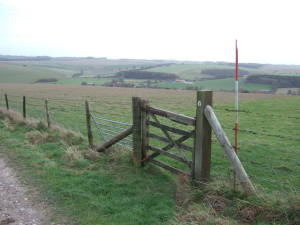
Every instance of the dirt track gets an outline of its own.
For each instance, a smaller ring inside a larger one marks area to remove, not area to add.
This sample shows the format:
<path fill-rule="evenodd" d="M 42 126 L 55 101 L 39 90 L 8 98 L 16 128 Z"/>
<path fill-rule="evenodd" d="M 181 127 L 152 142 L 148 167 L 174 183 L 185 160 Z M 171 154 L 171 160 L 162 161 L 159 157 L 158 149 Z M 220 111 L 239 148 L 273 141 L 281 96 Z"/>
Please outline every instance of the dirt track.
<path fill-rule="evenodd" d="M 45 225 L 54 224 L 49 221 L 49 218 L 46 203 L 37 203 L 33 200 L 37 197 L 35 192 L 30 188 L 29 188 L 24 185 L 19 181 L 16 173 L 13 169 L 9 167 L 3 158 L 0 158 L 0 225 Z"/>

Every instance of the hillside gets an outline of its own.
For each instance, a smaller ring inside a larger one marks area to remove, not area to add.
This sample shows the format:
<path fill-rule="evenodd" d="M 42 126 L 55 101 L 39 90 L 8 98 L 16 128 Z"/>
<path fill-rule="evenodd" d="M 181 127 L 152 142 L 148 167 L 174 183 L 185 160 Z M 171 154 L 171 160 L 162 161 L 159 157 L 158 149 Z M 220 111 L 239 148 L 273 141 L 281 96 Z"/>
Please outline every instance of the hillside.
<path fill-rule="evenodd" d="M 53 81 L 44 83 L 77 85 L 86 84 L 92 84 L 98 86 L 141 87 L 187 89 L 209 89 L 221 91 L 233 91 L 234 87 L 235 67 L 233 63 L 219 62 L 188 62 L 153 60 L 140 60 L 128 59 L 112 60 L 104 58 L 91 58 L 93 57 L 81 58 L 21 57 L 2 57 L 0 59 L 0 83 L 33 83 L 42 81 L 53 80 Z M 240 83 L 240 92 L 262 92 L 275 93 L 278 88 L 300 88 L 297 82 L 281 85 L 273 80 L 279 80 L 279 77 L 295 77 L 294 80 L 300 78 L 300 66 L 294 65 L 270 65 L 247 63 L 241 63 L 239 67 Z M 267 83 L 265 79 L 258 79 L 254 77 L 273 76 Z M 293 91 L 289 89 L 284 94 L 297 94 L 299 90 Z"/>

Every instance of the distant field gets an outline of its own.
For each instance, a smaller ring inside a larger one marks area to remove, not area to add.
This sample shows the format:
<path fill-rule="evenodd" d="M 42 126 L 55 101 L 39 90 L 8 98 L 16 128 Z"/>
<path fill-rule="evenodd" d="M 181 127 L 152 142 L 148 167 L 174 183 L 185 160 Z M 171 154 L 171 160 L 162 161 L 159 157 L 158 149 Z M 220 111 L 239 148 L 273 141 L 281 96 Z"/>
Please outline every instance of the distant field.
<path fill-rule="evenodd" d="M 160 83 L 153 86 L 155 86 L 163 88 L 169 88 L 174 89 L 172 88 L 181 89 L 185 89 L 190 86 L 198 87 L 198 88 L 218 91 L 222 90 L 227 91 L 233 91 L 235 88 L 235 79 L 231 78 L 228 78 L 224 79 L 211 80 L 203 81 L 197 81 L 193 83 L 195 84 L 189 84 L 177 82 L 168 82 Z M 241 78 L 239 79 L 240 83 L 239 88 L 241 88 L 250 91 L 261 90 L 265 90 L 269 91 L 272 90 L 272 85 L 256 84 L 245 83 L 245 78 Z"/>
<path fill-rule="evenodd" d="M 83 76 L 93 77 L 97 76 L 101 77 L 112 76 L 117 72 L 121 70 L 128 69 L 132 69 L 139 68 L 143 66 L 156 65 L 160 63 L 142 61 L 116 60 L 90 59 L 54 59 L 56 60 L 40 61 L 18 61 L 14 62 L 10 61 L 0 61 L 0 83 L 31 83 L 36 81 L 42 78 L 55 78 L 60 79 L 58 83 L 67 84 L 81 84 L 76 81 L 70 82 L 63 79 L 67 76 L 71 76 L 76 73 L 83 71 Z M 100 86 L 101 82 L 97 82 Z"/>
<path fill-rule="evenodd" d="M 204 74 L 203 75 L 202 70 L 207 69 L 213 69 L 211 68 L 218 69 L 232 69 L 236 68 L 233 66 L 219 65 L 215 65 L 195 64 L 178 64 L 176 65 L 165 66 L 148 69 L 147 70 L 147 71 L 160 72 L 170 73 L 174 73 L 180 76 L 180 78 L 186 79 L 189 80 L 193 80 L 205 77 L 210 77 L 210 75 Z M 273 72 L 259 69 L 255 69 L 240 67 L 240 69 L 247 71 L 251 74 L 259 73 L 270 74 Z"/>
<path fill-rule="evenodd" d="M 291 93 L 296 93 L 296 94 L 300 93 L 300 88 L 280 88 L 276 90 L 275 94 L 285 95 L 288 94 L 289 91 L 293 92 Z"/>
<path fill-rule="evenodd" d="M 169 63 L 163 61 L 133 60 L 116 60 L 98 59 L 76 58 L 55 58 L 51 60 L 41 61 L 0 61 L 0 83 L 32 83 L 43 78 L 56 78 L 58 81 L 50 83 L 56 84 L 81 85 L 82 82 L 93 83 L 98 86 L 111 81 L 117 72 L 124 70 L 131 70 L 144 68 L 148 66 L 156 66 L 162 64 L 165 65 L 148 69 L 146 71 L 173 73 L 177 74 L 180 79 L 190 81 L 192 80 L 194 84 L 171 82 L 164 82 L 156 84 L 152 84 L 151 86 L 163 88 L 178 89 L 185 89 L 192 86 L 202 89 L 219 90 L 230 91 L 234 90 L 234 77 L 225 79 L 198 81 L 200 79 L 213 77 L 211 75 L 203 74 L 203 69 L 234 69 L 235 67 L 231 65 L 224 65 L 209 63 L 205 64 L 201 62 L 192 64 L 184 63 L 178 63 L 170 62 L 168 66 L 164 64 Z M 251 75 L 255 74 L 284 75 L 285 76 L 300 76 L 300 66 L 270 65 L 265 65 L 258 69 L 253 69 L 240 66 L 240 70 L 247 70 Z M 245 78 L 241 77 L 239 87 L 248 91 L 271 91 L 273 86 L 269 85 L 252 83 L 245 84 Z M 127 83 L 132 83 L 136 86 L 147 86 L 147 80 L 142 80 L 123 79 Z M 78 78 L 70 78 L 75 74 L 80 72 L 84 73 Z"/>
<path fill-rule="evenodd" d="M 31 83 L 37 81 L 38 79 L 45 78 L 62 78 L 63 76 L 64 75 L 60 72 L 51 70 L 43 69 L 45 68 L 27 66 L 26 64 L 12 63 L 4 63 L 0 62 L 0 82 L 3 83 Z"/>

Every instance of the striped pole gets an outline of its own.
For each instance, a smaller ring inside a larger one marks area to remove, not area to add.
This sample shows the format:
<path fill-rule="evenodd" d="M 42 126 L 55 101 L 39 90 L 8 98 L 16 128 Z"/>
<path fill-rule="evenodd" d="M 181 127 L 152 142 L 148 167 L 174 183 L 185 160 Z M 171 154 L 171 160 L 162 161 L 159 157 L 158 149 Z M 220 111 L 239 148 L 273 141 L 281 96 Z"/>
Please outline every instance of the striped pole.
<path fill-rule="evenodd" d="M 238 54 L 237 39 L 236 42 L 236 60 L 235 77 L 235 90 L 236 94 L 235 99 L 235 144 L 234 148 L 236 153 L 238 152 L 238 87 L 239 89 L 238 84 Z"/>

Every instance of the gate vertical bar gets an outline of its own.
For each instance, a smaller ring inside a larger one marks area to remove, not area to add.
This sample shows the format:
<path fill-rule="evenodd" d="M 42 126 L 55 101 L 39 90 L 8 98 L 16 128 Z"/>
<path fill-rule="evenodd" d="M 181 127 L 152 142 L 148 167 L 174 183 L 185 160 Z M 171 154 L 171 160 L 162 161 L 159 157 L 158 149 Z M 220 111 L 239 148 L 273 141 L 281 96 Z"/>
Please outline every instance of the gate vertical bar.
<path fill-rule="evenodd" d="M 192 164 L 192 179 L 199 182 L 204 183 L 208 182 L 210 178 L 210 172 L 211 150 L 211 136 L 212 130 L 204 114 L 204 110 L 207 105 L 212 106 L 213 92 L 206 90 L 201 91 L 197 91 L 197 97 L 196 108 L 197 106 L 196 115 L 196 122 L 195 131 L 194 146 Z"/>
<path fill-rule="evenodd" d="M 132 98 L 132 102 L 133 128 L 133 159 L 136 166 L 141 167 L 143 166 L 143 162 L 142 161 L 143 157 L 142 140 L 142 131 L 141 112 L 142 100 L 138 97 L 134 97 Z"/>
<path fill-rule="evenodd" d="M 141 113 L 141 117 L 142 135 L 142 159 L 144 159 L 146 158 L 148 153 L 149 139 L 149 124 L 148 126 L 149 115 L 147 111 L 142 110 Z M 147 108 L 145 107 L 149 106 L 149 102 L 146 100 L 142 100 L 141 105 L 142 108 Z M 145 162 L 143 160 L 141 163 L 141 166 L 144 166 L 145 164 Z"/>

